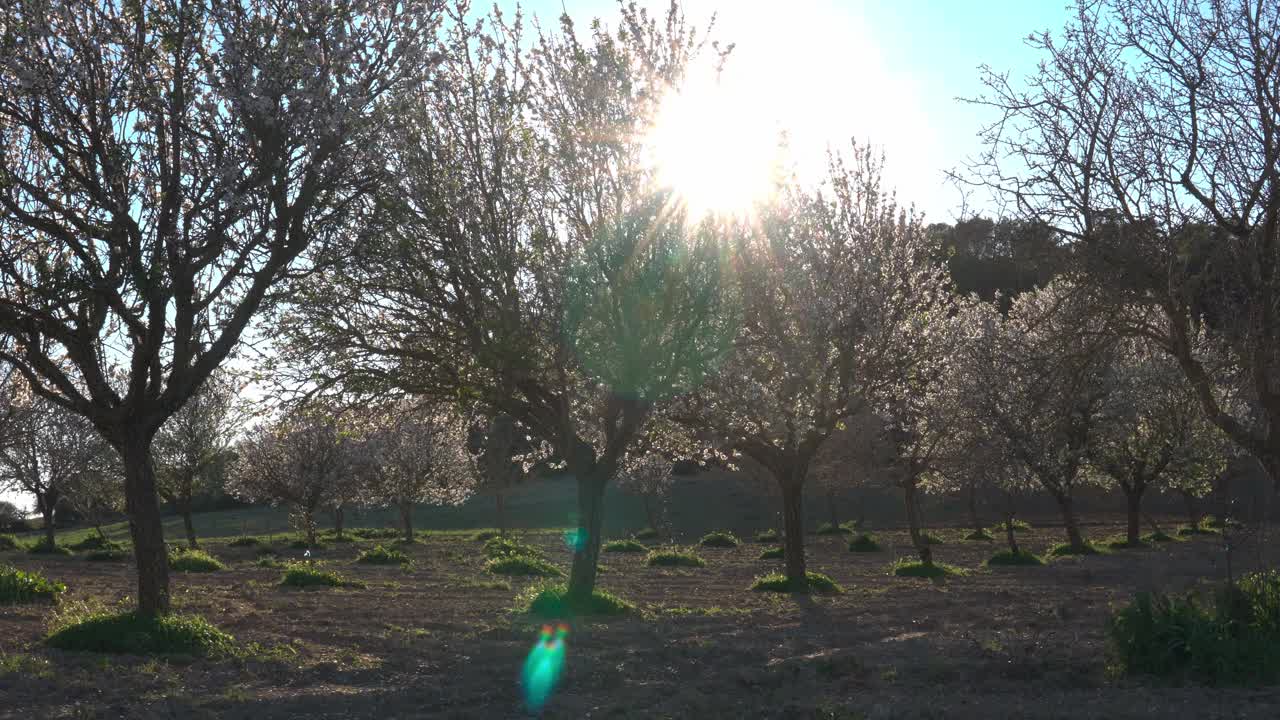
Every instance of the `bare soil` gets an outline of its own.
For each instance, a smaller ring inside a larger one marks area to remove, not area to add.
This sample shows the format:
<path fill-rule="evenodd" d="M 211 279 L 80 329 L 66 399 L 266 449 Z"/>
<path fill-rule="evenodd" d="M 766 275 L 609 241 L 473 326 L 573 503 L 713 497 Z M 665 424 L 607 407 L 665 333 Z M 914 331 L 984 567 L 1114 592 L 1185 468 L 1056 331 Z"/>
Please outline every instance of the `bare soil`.
<path fill-rule="evenodd" d="M 1111 609 L 1144 588 L 1186 589 L 1223 576 L 1222 549 L 1212 536 L 1099 556 L 1054 560 L 1048 567 L 983 568 L 982 563 L 1001 544 L 960 541 L 963 531 L 950 530 L 934 557 L 971 570 L 944 582 L 892 577 L 887 566 L 910 549 L 905 532 L 880 533 L 883 553 L 848 553 L 845 537 L 810 537 L 809 565 L 845 586 L 844 595 L 811 597 L 754 593 L 747 589 L 754 578 L 783 564 L 756 558 L 765 546 L 748 542 L 734 549 L 700 549 L 706 569 L 649 569 L 640 554 L 605 554 L 600 586 L 641 606 L 642 617 L 576 622 L 569 635 L 568 668 L 543 718 L 1138 718 L 1280 718 L 1280 689 L 1170 687 L 1152 679 L 1118 678 L 1108 671 L 1105 624 Z M 213 574 L 173 575 L 175 603 L 180 611 L 200 613 L 244 643 L 261 646 L 246 659 L 145 658 L 62 652 L 43 647 L 48 605 L 0 606 L 0 718 L 525 718 L 517 677 L 540 626 L 511 611 L 514 597 L 530 580 L 513 577 L 508 590 L 484 571 L 480 545 L 462 536 L 433 536 L 405 550 L 416 560 L 411 570 L 356 565 L 352 560 L 362 545 L 335 544 L 317 554 L 331 567 L 370 584 L 367 589 L 286 590 L 277 586 L 281 571 L 256 567 L 254 549 L 207 544 L 231 569 Z M 38 570 L 69 585 L 66 602 L 125 603 L 134 583 L 131 566 L 4 552 L 0 561 Z M 1039 529 L 1019 535 L 1024 548 L 1038 552 L 1061 540 L 1059 530 Z M 569 553 L 558 534 L 528 535 L 565 568 Z M 1121 532 L 1115 526 L 1090 528 L 1097 538 Z"/>

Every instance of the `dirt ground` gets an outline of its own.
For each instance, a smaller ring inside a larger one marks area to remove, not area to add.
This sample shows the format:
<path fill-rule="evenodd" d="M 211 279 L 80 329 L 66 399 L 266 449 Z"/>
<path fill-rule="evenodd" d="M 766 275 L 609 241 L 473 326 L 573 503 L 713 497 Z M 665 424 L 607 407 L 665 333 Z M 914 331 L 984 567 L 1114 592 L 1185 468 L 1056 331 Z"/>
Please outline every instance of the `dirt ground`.
<path fill-rule="evenodd" d="M 748 541 L 733 549 L 701 549 L 706 569 L 651 569 L 635 554 L 606 554 L 600 585 L 641 606 L 644 617 L 575 624 L 569 636 L 566 675 L 542 716 L 548 718 L 1168 718 L 1280 718 L 1280 690 L 1173 687 L 1108 674 L 1104 628 L 1110 609 L 1143 587 L 1186 588 L 1222 575 L 1222 550 L 1212 537 L 1099 556 L 1058 560 L 1042 568 L 984 569 L 992 544 L 959 541 L 962 531 L 951 530 L 935 556 L 972 572 L 943 582 L 891 577 L 886 570 L 895 555 L 908 554 L 906 533 L 881 533 L 883 553 L 850 553 L 842 538 L 810 536 L 809 567 L 829 574 L 846 589 L 842 596 L 809 598 L 749 592 L 753 577 L 781 566 L 781 561 L 756 559 L 763 546 Z M 539 629 L 511 611 L 514 597 L 529 580 L 512 579 L 509 589 L 484 572 L 480 544 L 460 536 L 433 536 L 407 550 L 416 562 L 410 571 L 353 564 L 359 546 L 336 544 L 319 553 L 332 568 L 370 583 L 366 590 L 286 590 L 277 586 L 281 571 L 256 567 L 254 549 L 207 544 L 231 569 L 213 574 L 173 575 L 177 609 L 202 614 L 243 643 L 262 646 L 247 659 L 155 659 L 60 652 L 42 647 L 48 605 L 0 606 L 0 718 L 525 718 L 517 676 Z M 123 601 L 133 585 L 131 566 L 3 552 L 0 559 L 68 583 L 67 601 Z M 1024 548 L 1038 551 L 1060 541 L 1060 530 L 1038 529 L 1021 535 Z M 569 553 L 558 534 L 528 535 L 565 568 Z M 1118 527 L 1090 527 L 1094 538 L 1118 532 Z"/>

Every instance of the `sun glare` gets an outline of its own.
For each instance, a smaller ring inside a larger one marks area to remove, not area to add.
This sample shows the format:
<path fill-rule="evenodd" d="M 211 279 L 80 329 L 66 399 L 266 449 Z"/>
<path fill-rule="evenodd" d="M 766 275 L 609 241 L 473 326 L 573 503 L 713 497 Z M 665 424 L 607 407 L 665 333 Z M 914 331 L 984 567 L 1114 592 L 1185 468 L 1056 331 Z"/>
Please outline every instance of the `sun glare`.
<path fill-rule="evenodd" d="M 657 170 L 659 182 L 668 187 L 686 204 L 692 217 L 699 218 L 707 214 L 747 214 L 756 202 L 766 197 L 771 189 L 778 155 L 778 129 L 756 108 L 752 108 L 748 98 L 712 81 L 689 83 L 664 99 L 646 141 Z"/>

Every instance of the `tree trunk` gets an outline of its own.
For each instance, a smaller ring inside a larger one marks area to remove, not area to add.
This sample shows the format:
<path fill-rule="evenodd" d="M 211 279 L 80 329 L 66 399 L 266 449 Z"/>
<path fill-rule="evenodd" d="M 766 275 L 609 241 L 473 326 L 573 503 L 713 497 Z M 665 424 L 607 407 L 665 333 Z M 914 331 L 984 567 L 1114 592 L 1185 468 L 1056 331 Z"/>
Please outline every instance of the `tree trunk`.
<path fill-rule="evenodd" d="M 572 601 L 585 603 L 594 591 L 601 540 L 603 517 L 603 501 L 607 478 L 600 475 L 597 470 L 578 475 L 579 526 L 574 541 L 574 552 L 567 594 Z"/>
<path fill-rule="evenodd" d="M 917 498 L 917 482 L 913 480 L 907 482 L 903 485 L 905 502 L 910 535 L 922 563 L 932 566 L 932 548 L 925 542 L 921 527 L 921 523 Z"/>
<path fill-rule="evenodd" d="M 301 509 L 304 535 L 309 547 L 316 547 L 316 528 L 314 516 L 314 509 L 309 507 Z"/>
<path fill-rule="evenodd" d="M 968 506 L 971 524 L 975 534 L 982 534 L 984 530 L 978 514 L 977 495 L 977 483 L 969 483 Z"/>
<path fill-rule="evenodd" d="M 170 598 L 167 557 L 153 465 L 150 454 L 152 435 L 144 431 L 135 430 L 127 434 L 119 450 L 124 465 L 126 508 L 137 568 L 138 580 L 138 614 L 151 617 L 167 613 L 170 608 Z"/>
<path fill-rule="evenodd" d="M 1073 508 L 1073 500 L 1068 494 L 1055 494 L 1064 523 L 1067 539 L 1072 551 L 1083 551 L 1086 547 L 1084 539 L 1080 531 L 1077 518 Z"/>
<path fill-rule="evenodd" d="M 833 528 L 839 528 L 839 523 L 837 511 L 837 505 L 834 491 L 829 489 L 826 494 L 829 508 L 830 522 Z"/>
<path fill-rule="evenodd" d="M 199 548 L 196 534 L 193 523 L 192 513 L 190 508 L 190 504 L 185 504 L 181 512 L 183 518 L 184 526 L 189 547 L 193 549 Z"/>
<path fill-rule="evenodd" d="M 653 508 L 653 498 L 647 493 L 642 496 L 643 505 L 649 529 L 658 530 L 658 523 Z"/>
<path fill-rule="evenodd" d="M 96 532 L 100 540 L 107 541 L 107 538 L 101 526 L 101 521 L 95 520 L 93 524 Z"/>
<path fill-rule="evenodd" d="M 789 586 L 792 591 L 804 591 L 808 586 L 804 546 L 802 474 L 797 473 L 798 477 L 782 478 L 780 484 L 783 502 L 783 517 L 785 568 Z"/>
<path fill-rule="evenodd" d="M 495 494 L 495 501 L 498 527 L 500 534 L 505 536 L 507 532 L 507 526 L 505 510 L 505 493 L 500 491 Z"/>
<path fill-rule="evenodd" d="M 1189 525 L 1194 528 L 1198 522 L 1198 515 L 1195 503 L 1195 499 L 1192 493 L 1183 490 L 1181 493 L 1183 497 Z"/>
<path fill-rule="evenodd" d="M 344 506 L 337 506 L 332 511 L 334 523 L 335 535 L 336 540 L 341 541 L 343 537 L 345 510 Z"/>
<path fill-rule="evenodd" d="M 404 534 L 405 542 L 410 543 L 414 542 L 414 534 L 412 520 L 413 503 L 408 501 L 401 501 L 399 504 L 400 517 Z"/>
<path fill-rule="evenodd" d="M 1020 553 L 1019 547 L 1017 543 L 1014 525 L 1014 514 L 1010 512 L 1006 514 L 1004 523 L 1007 542 L 1011 552 L 1016 556 Z"/>
<path fill-rule="evenodd" d="M 1125 490 L 1127 505 L 1127 543 L 1132 546 L 1136 546 L 1140 541 L 1141 501 L 1143 492 L 1139 487 L 1132 490 Z"/>
<path fill-rule="evenodd" d="M 45 535 L 45 543 L 50 548 L 54 548 L 56 541 L 54 519 L 54 510 L 52 505 L 47 498 L 43 500 L 37 499 L 37 503 L 43 518 Z"/>

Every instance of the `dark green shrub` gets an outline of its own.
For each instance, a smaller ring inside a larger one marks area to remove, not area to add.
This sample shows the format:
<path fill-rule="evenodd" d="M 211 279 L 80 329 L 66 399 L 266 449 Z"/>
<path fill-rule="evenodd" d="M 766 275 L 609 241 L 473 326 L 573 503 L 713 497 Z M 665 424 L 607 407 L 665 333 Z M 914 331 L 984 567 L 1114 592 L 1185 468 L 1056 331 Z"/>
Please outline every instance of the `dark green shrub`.
<path fill-rule="evenodd" d="M 979 529 L 971 532 L 964 537 L 964 540 L 969 541 L 993 541 L 994 537 L 985 530 Z"/>
<path fill-rule="evenodd" d="M 757 592 L 793 592 L 827 594 L 838 594 L 843 593 L 843 588 L 826 575 L 814 572 L 806 572 L 806 587 L 800 588 L 792 588 L 785 574 L 774 572 L 756 578 L 750 589 Z"/>
<path fill-rule="evenodd" d="M 1043 559 L 1033 553 L 1021 550 L 1016 553 L 1006 550 L 994 554 L 987 562 L 988 565 L 1001 566 L 1040 566 L 1045 564 Z"/>
<path fill-rule="evenodd" d="M 815 534 L 822 535 L 839 535 L 852 534 L 853 530 L 843 525 L 834 525 L 829 522 L 824 522 L 818 528 Z"/>
<path fill-rule="evenodd" d="M 874 535 L 863 533 L 854 537 L 849 544 L 849 550 L 853 552 L 873 552 L 880 551 L 881 547 Z"/>
<path fill-rule="evenodd" d="M 738 538 L 731 533 L 723 531 L 715 531 L 705 535 L 700 539 L 699 544 L 704 547 L 725 548 L 737 547 L 740 544 Z"/>
<path fill-rule="evenodd" d="M 64 546 L 56 545 L 49 545 L 43 538 L 27 548 L 27 552 L 33 554 L 43 554 L 68 556 L 72 554 L 72 550 Z"/>
<path fill-rule="evenodd" d="M 1236 585 L 1219 588 L 1212 603 L 1205 603 L 1194 592 L 1181 597 L 1157 593 L 1138 593 L 1133 603 L 1114 614 L 1107 627 L 1112 652 L 1118 670 L 1128 674 L 1155 675 L 1180 681 L 1191 680 L 1220 685 L 1273 683 L 1280 678 L 1280 572 L 1272 570 L 1248 575 Z"/>
<path fill-rule="evenodd" d="M 113 542 L 91 552 L 86 555 L 86 560 L 93 562 L 122 562 L 128 559 L 130 554 L 128 546 L 118 543 Z"/>
<path fill-rule="evenodd" d="M 411 563 L 411 559 L 406 554 L 399 550 L 386 548 L 381 545 L 377 545 L 373 548 L 361 552 L 355 562 L 366 564 L 385 565 L 405 565 Z"/>
<path fill-rule="evenodd" d="M 911 561 L 904 558 L 896 562 L 892 567 L 892 574 L 901 577 L 912 577 L 934 579 L 951 576 L 967 574 L 967 571 L 959 567 L 943 563 L 925 563 L 918 561 Z"/>
<path fill-rule="evenodd" d="M 605 543 L 602 548 L 603 552 L 618 553 L 631 553 L 648 552 L 647 546 L 635 540 L 614 540 Z"/>
<path fill-rule="evenodd" d="M 785 559 L 785 548 L 781 547 L 776 547 L 774 548 L 770 548 L 765 550 L 760 554 L 759 559 L 763 560 L 776 559 Z"/>
<path fill-rule="evenodd" d="M 485 569 L 495 574 L 525 576 L 560 577 L 564 575 L 563 570 L 541 558 L 527 555 L 514 555 L 495 558 L 486 562 Z"/>
<path fill-rule="evenodd" d="M 692 552 L 673 547 L 669 548 L 657 549 L 650 551 L 645 560 L 647 565 L 652 566 L 675 567 L 705 567 L 705 561 Z"/>
<path fill-rule="evenodd" d="M 0 565 L 0 604 L 10 604 L 34 602 L 56 602 L 58 598 L 67 589 L 63 583 L 52 581 L 35 572 L 24 571 L 10 565 Z"/>
<path fill-rule="evenodd" d="M 1063 543 L 1052 546 L 1047 553 L 1051 556 L 1058 557 L 1076 555 L 1095 555 L 1102 554 L 1102 550 L 1096 546 L 1086 541 L 1081 547 L 1074 547 L 1068 543 Z"/>
<path fill-rule="evenodd" d="M 17 550 L 20 546 L 15 536 L 11 534 L 0 534 L 0 551 L 8 551 Z"/>
<path fill-rule="evenodd" d="M 509 537 L 500 536 L 492 538 L 485 542 L 483 549 L 484 555 L 491 560 L 510 557 L 529 557 L 539 559 L 545 557 L 542 550 L 532 545 L 527 544 L 517 539 Z"/>
<path fill-rule="evenodd" d="M 487 529 L 478 531 L 472 535 L 472 540 L 479 542 L 484 542 L 501 536 L 501 533 L 495 529 Z"/>
<path fill-rule="evenodd" d="M 563 585 L 542 584 L 530 586 L 515 599 L 516 610 L 538 618 L 549 619 L 565 619 L 582 616 L 615 616 L 635 614 L 637 610 L 634 605 L 605 590 L 595 589 L 589 598 L 584 601 L 573 601 L 567 594 L 567 588 Z"/>
<path fill-rule="evenodd" d="M 170 614 L 153 617 L 142 616 L 135 613 L 109 614 L 104 612 L 91 615 L 79 621 L 57 629 L 46 638 L 46 643 L 52 647 L 72 651 L 133 654 L 138 655 L 175 654 L 206 656 L 228 654 L 234 649 L 234 639 L 199 616 Z"/>
<path fill-rule="evenodd" d="M 281 586 L 302 588 L 315 587 L 347 587 L 361 589 L 367 587 L 364 582 L 357 580 L 350 580 L 332 571 L 324 570 L 321 566 L 309 563 L 295 562 L 287 565 L 280 582 Z"/>
<path fill-rule="evenodd" d="M 204 551 L 196 549 L 180 549 L 169 554 L 168 558 L 170 569 L 180 572 L 213 572 L 226 569 L 225 565 L 215 558 Z"/>
<path fill-rule="evenodd" d="M 262 544 L 262 540 L 260 538 L 253 536 L 241 536 L 231 540 L 227 545 L 231 547 L 256 547 Z"/>
<path fill-rule="evenodd" d="M 777 530 L 772 528 L 760 531 L 755 534 L 755 541 L 759 543 L 766 543 L 779 542 L 780 536 Z"/>
<path fill-rule="evenodd" d="M 645 528 L 635 533 L 633 537 L 638 540 L 652 540 L 660 537 L 659 531 L 653 528 Z"/>

